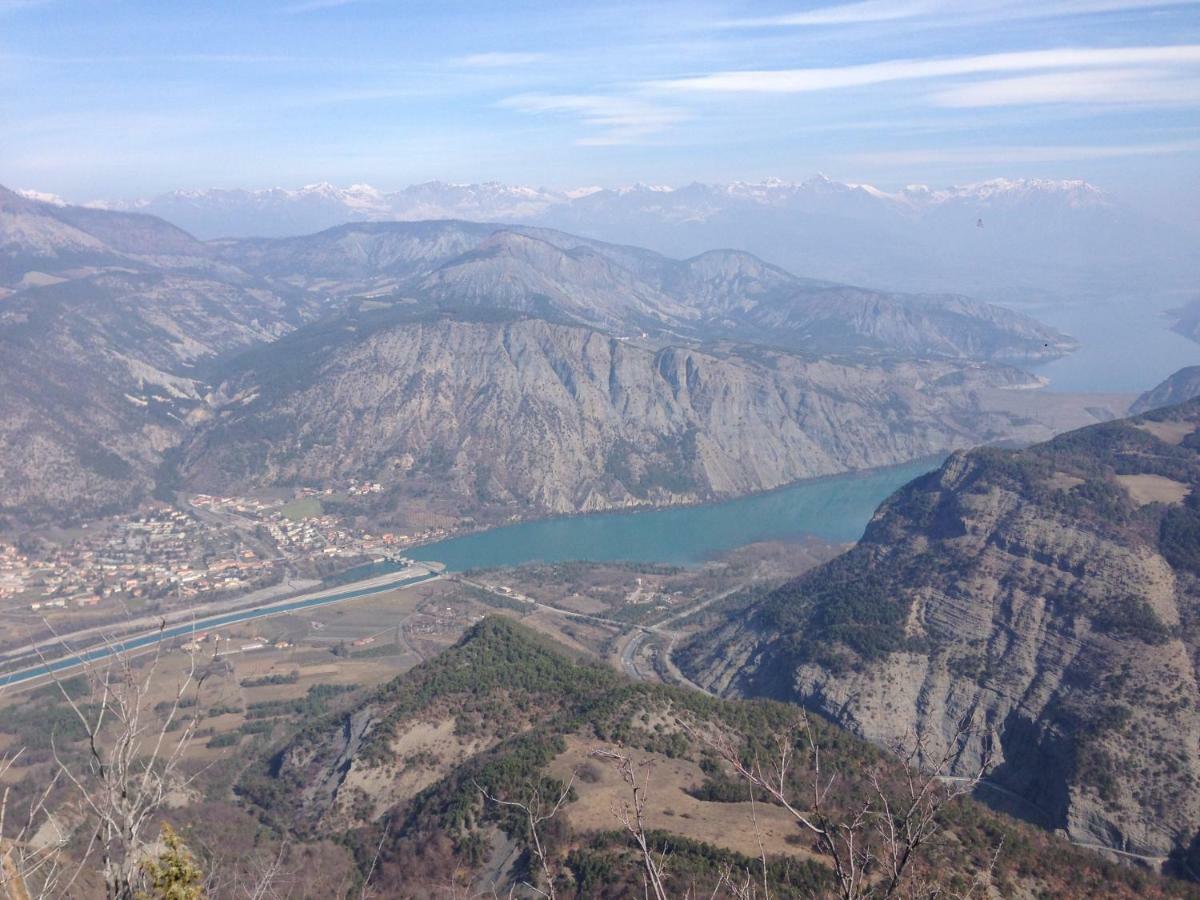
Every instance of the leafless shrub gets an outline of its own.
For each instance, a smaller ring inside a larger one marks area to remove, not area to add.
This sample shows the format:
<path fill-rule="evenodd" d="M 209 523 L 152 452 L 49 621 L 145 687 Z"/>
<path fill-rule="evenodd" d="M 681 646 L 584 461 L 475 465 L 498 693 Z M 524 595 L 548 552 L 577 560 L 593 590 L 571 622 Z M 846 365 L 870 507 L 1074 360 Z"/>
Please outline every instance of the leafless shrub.
<path fill-rule="evenodd" d="M 86 752 L 83 763 L 65 760 L 55 739 L 51 742 L 57 773 L 73 789 L 90 833 L 88 855 L 97 857 L 108 900 L 132 900 L 141 884 L 141 864 L 158 833 L 149 825 L 174 791 L 185 790 L 192 779 L 182 772 L 182 763 L 201 716 L 199 692 L 205 678 L 197 673 L 196 657 L 191 655 L 168 700 L 156 710 L 150 707 L 151 692 L 157 678 L 164 645 L 161 635 L 145 665 L 136 666 L 134 655 L 119 646 L 107 645 L 108 654 L 98 661 L 83 661 L 81 668 L 89 688 L 86 704 L 79 701 L 64 685 L 54 668 L 49 671 L 63 698 L 84 729 Z"/>
<path fill-rule="evenodd" d="M 81 728 L 83 752 L 65 747 L 57 734 L 49 735 L 53 767 L 47 783 L 36 795 L 20 829 L 9 835 L 9 791 L 0 795 L 0 900 L 31 900 L 74 895 L 90 877 L 101 876 L 107 900 L 134 900 L 144 888 L 144 863 L 158 839 L 156 820 L 173 795 L 183 796 L 197 776 L 185 772 L 184 759 L 204 710 L 199 698 L 205 679 L 195 656 L 191 654 L 164 701 L 154 703 L 152 697 L 162 695 L 164 639 L 161 623 L 157 638 L 143 656 L 108 640 L 98 653 L 78 653 L 63 639 L 59 643 L 67 656 L 75 656 L 88 689 L 82 696 L 71 690 L 42 648 L 36 651 L 53 685 Z M 49 806 L 53 797 L 57 809 L 70 811 L 77 844 L 68 855 L 65 838 L 31 844 L 30 837 L 41 826 L 54 823 Z M 260 900 L 270 897 L 282 859 L 283 847 L 278 858 L 236 886 L 235 895 Z M 19 750 L 0 761 L 0 777 L 20 759 Z"/>
<path fill-rule="evenodd" d="M 645 893 L 657 900 L 668 900 L 668 895 L 664 884 L 668 855 L 664 852 L 656 854 L 650 845 L 645 824 L 645 815 L 648 801 L 651 766 L 646 763 L 636 764 L 629 755 L 610 749 L 597 749 L 590 752 L 590 757 L 612 763 L 629 789 L 629 798 L 613 808 L 613 815 L 635 842 L 641 856 Z"/>
<path fill-rule="evenodd" d="M 7 900 L 32 900 L 36 897 L 50 896 L 61 878 L 63 866 L 62 840 L 51 840 L 35 845 L 31 841 L 40 823 L 50 822 L 47 808 L 49 799 L 57 783 L 57 777 L 52 777 L 48 783 L 34 795 L 19 825 L 13 827 L 10 812 L 11 789 L 7 785 L 0 794 L 0 898 Z M 17 750 L 0 758 L 0 780 L 5 780 L 10 770 L 19 762 L 23 751 Z"/>
<path fill-rule="evenodd" d="M 818 847 L 832 861 L 838 894 L 844 900 L 952 897 L 938 880 L 915 877 L 914 865 L 942 829 L 946 805 L 973 791 L 990 767 L 990 740 L 984 740 L 985 754 L 977 770 L 968 776 L 946 780 L 953 761 L 974 733 L 966 719 L 959 723 L 943 754 L 922 768 L 919 761 L 930 759 L 926 742 L 915 738 L 899 756 L 899 790 L 883 783 L 879 773 L 871 773 L 869 795 L 845 812 L 835 812 L 829 798 L 840 776 L 823 764 L 821 749 L 808 716 L 801 711 L 794 727 L 775 735 L 773 753 L 753 752 L 749 759 L 743 756 L 744 738 L 733 733 L 693 723 L 683 723 L 688 733 L 713 750 L 750 789 L 751 803 L 757 790 L 788 812 L 799 826 L 815 838 Z M 807 781 L 811 794 L 803 800 L 793 792 L 797 744 L 807 747 L 811 770 Z M 962 896 L 966 898 L 987 887 L 996 856 L 989 867 Z M 769 898 L 766 857 L 762 856 L 762 897 Z"/>

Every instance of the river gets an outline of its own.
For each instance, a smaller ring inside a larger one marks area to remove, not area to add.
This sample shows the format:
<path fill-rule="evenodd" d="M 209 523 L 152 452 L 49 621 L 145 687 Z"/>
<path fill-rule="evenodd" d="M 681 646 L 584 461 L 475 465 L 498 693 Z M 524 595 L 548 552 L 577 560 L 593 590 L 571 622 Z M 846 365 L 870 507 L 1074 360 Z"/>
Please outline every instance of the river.
<path fill-rule="evenodd" d="M 773 491 L 722 502 L 692 506 L 550 518 L 506 526 L 425 545 L 410 552 L 413 559 L 445 563 L 448 572 L 539 562 L 585 561 L 617 561 L 693 565 L 735 548 L 762 541 L 815 537 L 837 543 L 857 540 L 879 503 L 899 487 L 936 466 L 940 460 L 933 458 L 898 466 L 803 481 Z"/>

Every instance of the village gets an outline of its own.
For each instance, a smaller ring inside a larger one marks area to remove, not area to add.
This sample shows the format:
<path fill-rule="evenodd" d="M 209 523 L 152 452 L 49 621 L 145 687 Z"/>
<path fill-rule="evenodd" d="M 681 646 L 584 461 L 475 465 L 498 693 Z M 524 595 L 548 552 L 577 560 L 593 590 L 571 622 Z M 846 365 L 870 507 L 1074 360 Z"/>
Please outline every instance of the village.
<path fill-rule="evenodd" d="M 267 588 L 293 576 L 318 577 L 392 554 L 400 549 L 444 537 L 448 531 L 434 527 L 410 534 L 370 531 L 347 524 L 342 517 L 323 510 L 322 498 L 357 498 L 382 490 L 376 482 L 354 482 L 338 491 L 300 488 L 289 497 L 191 495 L 181 509 L 156 501 L 135 514 L 98 519 L 68 531 L 0 541 L 0 610 L 37 612 L 121 605 L 128 610 L 181 605 Z"/>

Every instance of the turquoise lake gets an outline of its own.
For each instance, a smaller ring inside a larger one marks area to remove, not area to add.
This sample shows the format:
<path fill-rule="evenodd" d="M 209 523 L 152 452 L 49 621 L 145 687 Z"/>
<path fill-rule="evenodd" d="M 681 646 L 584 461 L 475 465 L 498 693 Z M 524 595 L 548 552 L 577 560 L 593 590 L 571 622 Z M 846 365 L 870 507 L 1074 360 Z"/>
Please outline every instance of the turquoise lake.
<path fill-rule="evenodd" d="M 655 562 L 690 566 L 742 546 L 761 541 L 815 537 L 834 542 L 858 540 L 879 503 L 905 483 L 937 466 L 939 459 L 927 459 L 905 465 L 800 482 L 770 492 L 713 504 L 652 510 L 607 513 L 545 519 L 501 527 L 416 548 L 409 555 L 418 560 L 443 562 L 449 571 L 519 565 L 532 562 L 591 561 Z"/>

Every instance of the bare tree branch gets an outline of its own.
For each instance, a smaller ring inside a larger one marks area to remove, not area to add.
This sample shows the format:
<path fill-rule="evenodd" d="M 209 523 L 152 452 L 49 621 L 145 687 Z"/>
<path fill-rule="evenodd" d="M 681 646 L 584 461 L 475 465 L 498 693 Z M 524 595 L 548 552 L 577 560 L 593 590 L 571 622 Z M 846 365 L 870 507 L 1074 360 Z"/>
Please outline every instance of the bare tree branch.
<path fill-rule="evenodd" d="M 577 775 L 575 771 L 551 807 L 546 808 L 539 790 L 534 789 L 528 801 L 520 802 L 498 798 L 492 795 L 476 782 L 473 782 L 485 801 L 501 806 L 512 808 L 523 812 L 528 826 L 535 856 L 547 885 L 545 891 L 527 882 L 526 886 L 543 896 L 556 900 L 555 876 L 547 853 L 543 844 L 539 830 L 540 826 L 554 818 L 568 799 Z"/>

